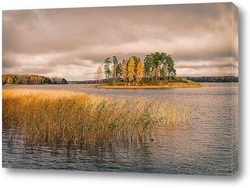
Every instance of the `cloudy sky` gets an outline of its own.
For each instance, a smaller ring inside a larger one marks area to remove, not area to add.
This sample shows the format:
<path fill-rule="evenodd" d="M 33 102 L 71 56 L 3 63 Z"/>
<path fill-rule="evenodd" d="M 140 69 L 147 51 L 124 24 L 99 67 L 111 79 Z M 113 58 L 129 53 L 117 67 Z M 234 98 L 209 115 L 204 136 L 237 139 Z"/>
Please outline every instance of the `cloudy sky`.
<path fill-rule="evenodd" d="M 68 80 L 85 80 L 94 78 L 97 67 L 103 64 L 104 58 L 116 55 L 120 61 L 133 55 L 143 58 L 146 54 L 157 51 L 164 52 L 171 55 L 175 62 L 175 67 L 179 76 L 238 75 L 238 41 L 237 37 L 238 33 L 238 25 L 235 7 L 230 3 L 223 3 L 221 4 L 200 4 L 178 5 L 139 6 L 129 7 L 89 8 L 56 9 L 38 10 L 19 10 L 3 11 L 2 17 L 3 31 L 3 47 L 2 58 L 3 74 L 36 74 L 48 76 L 58 76 L 66 78 Z"/>

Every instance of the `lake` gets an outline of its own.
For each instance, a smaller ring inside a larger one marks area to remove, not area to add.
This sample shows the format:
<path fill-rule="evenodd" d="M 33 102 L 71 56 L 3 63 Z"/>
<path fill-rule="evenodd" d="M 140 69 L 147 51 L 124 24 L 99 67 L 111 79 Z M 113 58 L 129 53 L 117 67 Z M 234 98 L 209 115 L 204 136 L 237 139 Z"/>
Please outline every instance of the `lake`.
<path fill-rule="evenodd" d="M 38 146 L 27 145 L 21 135 L 17 134 L 13 134 L 13 130 L 3 130 L 2 135 L 2 166 L 6 168 L 56 169 L 82 170 L 89 171 L 135 172 L 152 173 L 187 174 L 212 175 L 231 175 L 238 169 L 238 83 L 202 83 L 202 88 L 153 89 L 110 89 L 88 88 L 83 85 L 72 84 L 66 85 L 43 85 L 11 86 L 3 86 L 3 90 L 7 88 L 19 88 L 59 90 L 66 90 L 75 91 L 104 96 L 117 97 L 121 96 L 132 97 L 158 98 L 170 100 L 183 105 L 187 106 L 192 109 L 194 113 L 188 125 L 180 125 L 164 127 L 159 127 L 154 140 L 149 140 L 142 143 L 136 143 L 119 147 L 114 147 L 108 150 L 100 148 L 94 152 L 76 145 L 62 147 Z"/>

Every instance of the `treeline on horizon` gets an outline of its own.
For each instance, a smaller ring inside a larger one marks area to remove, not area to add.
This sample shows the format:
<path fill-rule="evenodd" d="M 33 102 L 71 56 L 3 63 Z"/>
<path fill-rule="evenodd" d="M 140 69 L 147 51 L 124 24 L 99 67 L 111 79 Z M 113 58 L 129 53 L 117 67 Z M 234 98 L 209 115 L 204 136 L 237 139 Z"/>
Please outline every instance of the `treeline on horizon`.
<path fill-rule="evenodd" d="M 175 79 L 180 80 L 185 80 L 185 78 L 188 80 L 190 80 L 196 82 L 238 82 L 238 77 L 232 76 L 207 76 L 191 77 L 190 76 L 188 77 L 178 77 Z M 99 80 L 94 80 L 95 79 L 91 80 L 77 81 L 68 81 L 68 84 L 94 84 L 99 83 Z M 102 79 L 102 82 L 107 82 L 107 80 L 106 79 Z M 183 79 L 180 79 L 181 78 Z"/>
<path fill-rule="evenodd" d="M 188 81 L 189 80 L 196 82 L 238 82 L 238 77 L 232 76 L 201 76 L 199 77 L 186 77 Z"/>
<path fill-rule="evenodd" d="M 36 75 L 27 75 L 29 74 L 23 75 L 16 75 L 9 74 L 5 75 L 2 75 L 2 85 L 9 84 L 23 84 L 27 85 L 44 84 L 66 84 L 68 83 L 66 79 L 65 78 L 57 77 L 48 77 Z"/>

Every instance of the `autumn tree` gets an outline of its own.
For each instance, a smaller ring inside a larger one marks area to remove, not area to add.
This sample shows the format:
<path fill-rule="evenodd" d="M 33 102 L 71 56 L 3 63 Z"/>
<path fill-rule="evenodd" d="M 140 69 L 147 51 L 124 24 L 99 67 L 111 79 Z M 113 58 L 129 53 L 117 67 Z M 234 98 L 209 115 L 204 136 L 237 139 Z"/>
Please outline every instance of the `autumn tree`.
<path fill-rule="evenodd" d="M 13 79 L 10 75 L 8 78 L 7 76 L 7 82 L 8 84 L 12 84 L 13 83 Z"/>
<path fill-rule="evenodd" d="M 141 60 L 139 60 L 137 65 L 136 74 L 136 82 L 138 83 L 142 80 L 143 76 L 144 69 L 143 65 L 143 61 Z"/>
<path fill-rule="evenodd" d="M 134 81 L 135 71 L 135 62 L 133 57 L 131 57 L 128 64 L 128 75 L 127 73 L 128 77 L 129 82 Z"/>
<path fill-rule="evenodd" d="M 103 74 L 101 66 L 98 66 L 96 73 L 96 77 L 98 82 L 101 83 L 103 76 Z"/>
<path fill-rule="evenodd" d="M 67 82 L 64 78 L 56 77 L 51 77 L 50 79 L 50 83 L 55 84 L 67 84 Z"/>
<path fill-rule="evenodd" d="M 122 82 L 126 82 L 127 78 L 127 61 L 125 60 L 124 59 L 122 63 L 121 74 L 121 79 L 124 81 Z"/>

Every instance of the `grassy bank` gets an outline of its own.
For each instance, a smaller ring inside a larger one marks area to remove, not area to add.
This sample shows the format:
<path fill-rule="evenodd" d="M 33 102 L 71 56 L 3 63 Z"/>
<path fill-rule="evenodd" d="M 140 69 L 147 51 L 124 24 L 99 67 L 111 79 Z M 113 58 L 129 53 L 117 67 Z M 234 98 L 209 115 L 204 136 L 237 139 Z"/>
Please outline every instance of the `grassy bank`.
<path fill-rule="evenodd" d="M 198 83 L 184 79 L 178 78 L 177 80 L 177 78 L 174 80 L 167 80 L 149 81 L 145 81 L 138 84 L 134 83 L 132 83 L 116 82 L 115 84 L 111 82 L 103 84 L 97 86 L 95 87 L 102 88 L 122 89 L 155 89 L 174 88 L 193 88 L 202 87 L 202 85 Z"/>
<path fill-rule="evenodd" d="M 108 144 L 114 142 L 131 142 L 143 139 L 146 135 L 159 126 L 166 125 L 172 125 L 178 123 L 186 123 L 189 119 L 191 115 L 191 111 L 183 106 L 176 105 L 168 101 L 150 100 L 143 98 L 122 98 L 114 99 L 102 97 L 75 92 L 66 91 L 44 90 L 14 89 L 4 89 L 2 102 L 3 106 L 3 129 L 14 129 L 20 131 L 25 137 L 29 141 L 36 144 L 83 144 L 87 145 L 102 144 Z"/>
<path fill-rule="evenodd" d="M 127 86 L 111 85 L 98 85 L 97 88 L 102 88 L 119 89 L 156 89 L 173 88 L 196 88 L 203 87 L 201 86 L 203 85 L 195 83 L 197 84 L 175 84 L 163 85 L 159 85 L 161 86 L 155 85 L 156 86 L 152 85 L 146 86 L 147 85 L 137 86 Z"/>

